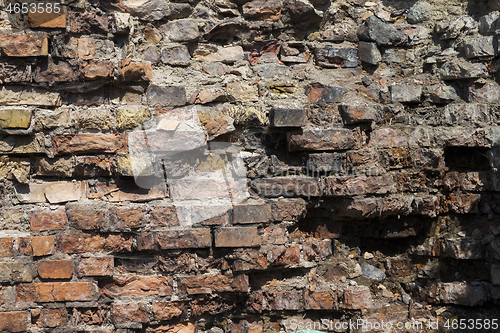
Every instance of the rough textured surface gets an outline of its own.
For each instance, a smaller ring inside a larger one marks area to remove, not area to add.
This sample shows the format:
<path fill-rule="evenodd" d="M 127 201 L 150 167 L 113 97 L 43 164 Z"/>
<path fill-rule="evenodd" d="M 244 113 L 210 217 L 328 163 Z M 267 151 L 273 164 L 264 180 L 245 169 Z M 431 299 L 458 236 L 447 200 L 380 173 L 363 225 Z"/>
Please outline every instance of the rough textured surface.
<path fill-rule="evenodd" d="M 500 318 L 500 174 L 500 98 L 498 46 L 500 27 L 499 1 L 437 1 L 226 0 L 206 1 L 122 0 L 38 2 L 37 12 L 9 13 L 9 0 L 0 11 L 0 332 L 61 333 L 276 333 L 318 328 L 326 320 L 331 326 L 324 332 L 430 332 L 455 331 L 452 320 Z M 375 328 L 380 323 L 411 324 L 412 328 Z M 349 323 L 366 322 L 366 326 L 342 328 Z"/>

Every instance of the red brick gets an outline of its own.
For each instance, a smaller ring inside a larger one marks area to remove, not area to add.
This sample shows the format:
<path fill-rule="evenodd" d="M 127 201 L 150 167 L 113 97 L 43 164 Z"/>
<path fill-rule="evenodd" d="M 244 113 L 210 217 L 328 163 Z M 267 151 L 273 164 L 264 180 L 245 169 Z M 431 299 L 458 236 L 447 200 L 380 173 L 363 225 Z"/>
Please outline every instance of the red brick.
<path fill-rule="evenodd" d="M 152 276 L 115 276 L 113 280 L 104 282 L 100 289 L 100 293 L 112 298 L 124 296 L 149 296 L 153 295 L 160 296 L 169 296 L 173 294 L 172 285 L 173 283 L 172 278 L 168 277 L 150 275 Z"/>
<path fill-rule="evenodd" d="M 184 302 L 154 302 L 152 305 L 152 310 L 155 320 L 169 320 L 180 317 L 182 314 L 187 312 L 188 308 L 188 304 Z"/>
<path fill-rule="evenodd" d="M 0 332 L 26 332 L 27 328 L 28 317 L 26 311 L 17 311 L 15 312 L 0 312 Z"/>
<path fill-rule="evenodd" d="M 307 310 L 335 309 L 337 308 L 337 293 L 331 290 L 327 291 L 315 291 L 305 290 L 303 295 L 304 299 L 304 308 Z"/>
<path fill-rule="evenodd" d="M 361 148 L 362 140 L 361 132 L 357 129 L 353 130 L 342 128 L 336 128 L 338 129 L 316 130 L 307 130 L 299 133 L 295 132 L 290 133 L 288 142 L 290 151 L 315 150 L 335 150 L 356 149 Z"/>
<path fill-rule="evenodd" d="M 73 227 L 82 230 L 97 230 L 104 226 L 106 210 L 68 210 L 67 213 L 69 224 Z"/>
<path fill-rule="evenodd" d="M 385 174 L 387 175 L 369 177 L 365 176 L 355 177 L 346 176 L 336 177 L 326 177 L 324 180 L 324 185 L 323 190 L 325 196 L 350 196 L 368 194 L 385 194 L 395 192 L 395 182 L 391 174 Z"/>
<path fill-rule="evenodd" d="M 109 78 L 113 77 L 114 68 L 114 64 L 109 61 L 89 61 L 80 63 L 79 70 L 79 76 L 81 80 L 92 80 Z"/>
<path fill-rule="evenodd" d="M 140 228 L 146 224 L 146 211 L 145 207 L 136 207 L 132 208 L 113 208 L 110 213 L 110 227 L 114 229 L 135 228 Z"/>
<path fill-rule="evenodd" d="M 127 82 L 130 81 L 151 81 L 153 77 L 152 73 L 151 64 L 148 63 L 132 62 L 131 59 L 127 59 L 119 61 L 119 67 L 118 74 L 119 72 L 118 80 Z"/>
<path fill-rule="evenodd" d="M 51 13 L 35 11 L 33 14 L 31 10 L 28 11 L 28 20 L 30 28 L 66 28 L 66 9 L 62 9 L 57 13 L 53 10 Z"/>
<path fill-rule="evenodd" d="M 48 327 L 53 328 L 67 325 L 68 321 L 68 314 L 66 308 L 50 309 L 43 308 L 39 309 L 32 310 L 32 323 L 39 327 Z"/>
<path fill-rule="evenodd" d="M 317 261 L 326 259 L 332 255 L 332 248 L 330 239 L 325 241 L 319 241 L 303 243 L 303 251 L 304 259 L 308 261 Z"/>
<path fill-rule="evenodd" d="M 19 237 L 19 251 L 25 255 L 32 256 L 42 256 L 47 255 L 54 254 L 56 249 L 55 244 L 55 239 L 51 236 L 37 236 L 33 237 Z"/>
<path fill-rule="evenodd" d="M 237 271 L 262 270 L 267 269 L 267 254 L 260 254 L 257 249 L 242 249 L 242 250 L 235 252 L 234 255 L 236 257 L 233 263 L 233 270 Z"/>
<path fill-rule="evenodd" d="M 93 178 L 98 177 L 103 177 L 110 176 L 112 168 L 113 162 L 112 156 L 100 155 L 95 156 L 75 156 L 75 177 L 89 177 Z"/>
<path fill-rule="evenodd" d="M 261 238 L 256 227 L 241 227 L 239 228 L 220 228 L 215 231 L 215 247 L 253 247 L 261 245 Z"/>
<path fill-rule="evenodd" d="M 34 231 L 62 230 L 66 228 L 67 222 L 67 218 L 66 213 L 64 207 L 56 210 L 45 210 L 31 211 L 31 230 Z"/>
<path fill-rule="evenodd" d="M 278 245 L 285 244 L 286 240 L 287 240 L 286 233 L 286 226 L 282 224 L 278 224 L 280 225 L 272 225 L 262 230 L 262 244 L 269 244 Z"/>
<path fill-rule="evenodd" d="M 73 267 L 73 260 L 69 259 L 70 260 L 42 260 L 38 261 L 38 272 L 39 276 L 43 279 L 69 279 L 72 277 Z"/>
<path fill-rule="evenodd" d="M 112 322 L 116 324 L 131 323 L 146 323 L 148 320 L 148 314 L 146 309 L 146 305 L 142 303 L 136 303 L 134 304 L 113 304 L 111 311 L 111 318 Z"/>
<path fill-rule="evenodd" d="M 77 273 L 79 277 L 86 276 L 113 276 L 114 270 L 114 257 L 91 257 L 89 258 L 82 258 L 77 268 Z"/>
<path fill-rule="evenodd" d="M 0 56 L 19 57 L 46 56 L 48 55 L 48 41 L 46 35 L 0 35 Z"/>
<path fill-rule="evenodd" d="M 153 208 L 150 214 L 151 224 L 153 226 L 176 226 L 180 225 L 177 215 L 175 206 L 167 206 L 165 207 L 157 207 Z"/>
<path fill-rule="evenodd" d="M 193 294 L 209 294 L 213 292 L 231 292 L 233 291 L 248 292 L 248 277 L 245 275 L 240 275 L 235 277 L 219 274 L 204 274 L 206 275 L 185 277 L 179 280 L 178 287 L 180 293 L 192 295 Z"/>
<path fill-rule="evenodd" d="M 124 134 L 105 134 L 97 133 L 95 134 L 60 135 L 53 135 L 52 138 L 53 151 L 54 155 L 64 154 L 85 153 L 89 154 L 92 153 L 106 153 L 127 152 L 128 147 L 127 140 L 127 136 Z"/>
<path fill-rule="evenodd" d="M 10 237 L 6 237 L 4 238 L 0 238 L 0 257 L 10 257 L 14 256 L 14 238 Z"/>
<path fill-rule="evenodd" d="M 372 307 L 372 296 L 369 287 L 363 286 L 350 286 L 344 290 L 344 307 L 348 309 L 364 309 Z"/>
<path fill-rule="evenodd" d="M 92 282 L 55 282 L 53 283 L 43 283 L 19 284 L 16 288 L 16 292 L 17 296 L 16 301 L 21 302 L 53 302 L 76 301 L 92 301 Z"/>
<path fill-rule="evenodd" d="M 58 235 L 57 238 L 58 247 L 62 252 L 69 253 L 99 252 L 103 251 L 108 252 L 121 252 L 126 251 L 130 252 L 132 249 L 133 238 L 127 235 L 93 235 L 82 233 L 77 234 L 70 234 Z"/>
<path fill-rule="evenodd" d="M 96 40 L 95 39 L 85 38 L 80 38 L 78 39 L 77 40 L 77 54 L 76 56 L 80 59 L 85 60 L 94 59 L 95 57 Z"/>
<path fill-rule="evenodd" d="M 146 233 L 137 237 L 137 250 L 170 249 L 204 248 L 207 248 L 211 246 L 211 236 L 209 228 L 195 228 L 197 229 L 176 230 Z"/>

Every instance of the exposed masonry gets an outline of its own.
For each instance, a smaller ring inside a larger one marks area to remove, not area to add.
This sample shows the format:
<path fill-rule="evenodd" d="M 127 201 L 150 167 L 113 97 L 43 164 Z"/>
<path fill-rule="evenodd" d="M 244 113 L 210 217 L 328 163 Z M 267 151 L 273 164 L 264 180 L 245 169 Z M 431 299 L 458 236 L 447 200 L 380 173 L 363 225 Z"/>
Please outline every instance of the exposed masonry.
<path fill-rule="evenodd" d="M 257 333 L 295 330 L 291 323 L 313 324 L 325 319 L 343 323 L 349 320 L 423 322 L 424 330 L 437 319 L 441 329 L 449 318 L 499 318 L 500 282 L 500 173 L 500 99 L 498 47 L 499 1 L 408 1 L 252 0 L 218 1 L 110 0 L 62 4 L 60 13 L 7 14 L 9 1 L 4 2 L 0 18 L 0 332 L 164 332 Z M 152 156 L 133 155 L 139 129 L 157 139 L 147 141 Z M 230 208 L 196 200 L 231 198 Z M 203 135 L 196 138 L 180 130 L 185 121 Z M 229 174 L 244 180 L 243 187 L 213 174 Z M 159 151 L 174 152 L 181 144 L 180 158 L 167 160 Z M 399 331 L 359 327 L 358 332 Z M 175 204 L 175 196 L 191 203 L 181 208 Z M 243 157 L 245 172 L 231 155 Z M 224 149 L 214 149 L 216 141 L 225 143 Z"/>

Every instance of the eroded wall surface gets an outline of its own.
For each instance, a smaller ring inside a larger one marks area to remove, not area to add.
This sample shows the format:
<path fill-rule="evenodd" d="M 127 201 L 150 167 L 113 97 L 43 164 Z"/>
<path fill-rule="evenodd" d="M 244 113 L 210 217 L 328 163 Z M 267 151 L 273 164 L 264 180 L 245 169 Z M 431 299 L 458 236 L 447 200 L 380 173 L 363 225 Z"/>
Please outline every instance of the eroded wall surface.
<path fill-rule="evenodd" d="M 467 319 L 467 328 L 496 332 L 500 294 L 499 151 L 500 132 L 498 36 L 500 32 L 499 1 L 441 1 L 219 0 L 211 1 L 122 0 L 18 3 L 4 0 L 0 18 L 0 332 L 87 332 L 250 333 L 292 331 L 307 328 L 336 332 L 435 332 L 439 330 L 460 331 L 459 319 Z"/>

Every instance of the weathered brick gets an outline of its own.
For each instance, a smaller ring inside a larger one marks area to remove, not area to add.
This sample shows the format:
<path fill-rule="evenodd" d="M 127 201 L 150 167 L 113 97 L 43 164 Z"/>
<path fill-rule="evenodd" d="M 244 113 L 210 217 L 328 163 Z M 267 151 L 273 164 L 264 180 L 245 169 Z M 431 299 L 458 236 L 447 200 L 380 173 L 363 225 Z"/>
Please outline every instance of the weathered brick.
<path fill-rule="evenodd" d="M 316 241 L 304 243 L 302 244 L 303 252 L 303 256 L 305 260 L 312 261 L 317 261 L 324 260 L 328 258 L 332 255 L 332 247 L 330 239 L 322 241 Z M 335 238 L 333 237 L 327 237 L 330 238 Z"/>
<path fill-rule="evenodd" d="M 401 277 L 406 277 L 411 275 L 412 267 L 411 259 L 402 257 L 396 257 L 392 258 L 388 258 L 386 262 L 386 271 L 389 276 L 398 278 Z"/>
<path fill-rule="evenodd" d="M 234 261 L 233 266 L 234 271 L 262 270 L 267 268 L 267 255 L 259 253 L 258 249 L 242 249 L 234 253 L 236 258 Z"/>
<path fill-rule="evenodd" d="M 52 309 L 43 308 L 41 309 L 35 309 L 31 311 L 32 323 L 36 326 L 41 327 L 54 328 L 67 325 L 69 317 L 68 313 L 66 308 L 62 308 Z"/>
<path fill-rule="evenodd" d="M 348 309 L 366 309 L 372 307 L 373 303 L 371 293 L 369 288 L 365 286 L 350 286 L 344 290 L 344 301 L 343 306 Z"/>
<path fill-rule="evenodd" d="M 272 225 L 263 229 L 262 232 L 262 244 L 269 244 L 278 245 L 283 244 L 285 243 L 287 239 L 286 234 L 286 229 L 285 225 L 281 224 L 277 225 Z"/>
<path fill-rule="evenodd" d="M 67 213 L 69 224 L 73 227 L 82 230 L 97 230 L 103 227 L 105 222 L 106 214 L 106 210 L 101 209 L 97 210 L 78 210 L 68 210 Z"/>
<path fill-rule="evenodd" d="M 32 267 L 31 263 L 21 262 L 2 262 L 0 265 L 0 282 L 32 282 Z"/>
<path fill-rule="evenodd" d="M 182 86 L 158 86 L 153 84 L 148 87 L 146 94 L 148 105 L 153 106 L 181 106 L 187 103 L 185 88 Z"/>
<path fill-rule="evenodd" d="M 406 102 L 410 103 L 411 102 L 420 102 L 421 97 L 422 93 L 422 85 L 393 85 L 389 87 L 391 94 L 391 99 L 393 103 L 402 102 L 402 103 Z"/>
<path fill-rule="evenodd" d="M 467 238 L 447 238 L 441 240 L 441 255 L 447 257 L 458 259 L 480 259 L 484 258 L 485 247 L 480 240 L 476 240 Z"/>
<path fill-rule="evenodd" d="M 148 296 L 152 295 L 161 296 L 169 296 L 173 294 L 172 287 L 173 283 L 172 278 L 168 277 L 150 275 L 152 276 L 114 276 L 111 281 L 104 281 L 99 290 L 100 293 L 112 298 L 127 296 Z"/>
<path fill-rule="evenodd" d="M 278 222 L 287 221 L 297 221 L 305 215 L 306 211 L 306 204 L 305 200 L 298 198 L 293 198 L 291 199 L 274 199 L 267 201 L 271 208 L 271 217 L 273 221 L 280 221 Z"/>
<path fill-rule="evenodd" d="M 361 134 L 359 130 L 342 129 L 317 130 L 306 130 L 302 133 L 291 132 L 289 136 L 288 141 L 290 151 L 313 150 L 334 150 L 357 149 L 361 147 Z"/>
<path fill-rule="evenodd" d="M 271 122 L 274 127 L 301 127 L 306 125 L 307 117 L 306 113 L 304 109 L 285 109 L 273 108 L 271 114 Z"/>
<path fill-rule="evenodd" d="M 13 129 L 27 129 L 30 127 L 31 119 L 31 112 L 29 109 L 13 108 L 7 109 L 0 109 L 0 128 Z"/>
<path fill-rule="evenodd" d="M 485 289 L 482 285 L 475 286 L 462 283 L 439 283 L 440 294 L 440 298 L 444 304 L 454 304 L 468 306 L 477 306 L 483 304 L 487 297 L 487 293 Z"/>
<path fill-rule="evenodd" d="M 226 87 L 227 93 L 230 101 L 246 102 L 253 101 L 258 101 L 259 97 L 258 91 L 258 87 L 240 83 L 228 83 Z"/>
<path fill-rule="evenodd" d="M 52 283 L 43 283 L 19 284 L 16 288 L 16 300 L 19 302 L 54 302 L 77 301 L 92 301 L 92 282 L 54 282 Z"/>
<path fill-rule="evenodd" d="M 101 79 L 112 78 L 114 73 L 114 64 L 109 61 L 88 61 L 86 62 L 81 62 L 79 66 L 79 78 L 82 80 L 92 80 Z"/>
<path fill-rule="evenodd" d="M 11 86 L 2 86 L 0 92 L 0 105 L 24 105 L 45 106 L 49 107 L 60 106 L 62 103 L 60 92 L 48 91 L 44 89 L 35 87 Z"/>
<path fill-rule="evenodd" d="M 405 134 L 400 134 L 393 129 L 389 128 L 383 128 L 372 131 L 370 137 L 369 146 L 376 147 L 399 147 L 408 145 L 408 138 Z"/>
<path fill-rule="evenodd" d="M 235 291 L 248 292 L 248 277 L 245 275 L 240 275 L 235 277 L 219 274 L 205 274 L 205 275 L 185 277 L 179 280 L 179 289 L 180 293 L 189 295 L 196 294 L 209 294 L 213 292 L 230 292 Z"/>
<path fill-rule="evenodd" d="M 215 234 L 215 247 L 253 247 L 261 245 L 261 238 L 256 227 L 241 227 L 239 228 L 224 228 L 216 229 Z"/>
<path fill-rule="evenodd" d="M 342 116 L 344 124 L 349 125 L 361 123 L 372 122 L 381 122 L 383 118 L 381 111 L 374 106 L 367 105 L 361 104 L 351 104 L 349 105 L 343 104 L 339 106 L 339 110 Z"/>
<path fill-rule="evenodd" d="M 90 12 L 78 12 L 72 11 L 69 18 L 70 24 L 70 31 L 73 33 L 90 34 L 94 33 L 105 34 L 108 32 L 108 19 L 107 15 L 98 15 L 94 13 Z"/>
<path fill-rule="evenodd" d="M 372 65 L 378 65 L 382 59 L 382 56 L 375 43 L 370 43 L 361 41 L 358 43 L 358 47 L 359 57 L 361 61 Z"/>
<path fill-rule="evenodd" d="M 300 304 L 301 298 L 301 294 L 297 291 L 277 291 L 273 292 L 266 292 L 265 297 L 267 301 L 267 310 L 275 310 L 279 311 L 284 310 L 300 310 L 301 306 Z"/>
<path fill-rule="evenodd" d="M 88 134 L 66 135 L 52 135 L 52 142 L 54 155 L 64 154 L 87 153 L 106 153 L 127 152 L 127 136 L 122 134 L 99 134 Z"/>
<path fill-rule="evenodd" d="M 251 204 L 233 205 L 233 223 L 237 224 L 267 222 L 270 218 L 270 207 L 266 203 L 262 204 Z"/>
<path fill-rule="evenodd" d="M 263 333 L 263 327 L 264 329 L 263 321 L 259 319 L 245 318 L 247 319 L 234 320 L 233 323 L 233 328 L 232 333 Z"/>
<path fill-rule="evenodd" d="M 44 142 L 40 139 L 43 139 L 37 134 L 34 136 L 0 136 L 0 153 L 7 154 L 26 154 L 41 153 L 44 148 Z"/>
<path fill-rule="evenodd" d="M 137 250 L 166 249 L 175 249 L 198 248 L 206 248 L 211 246 L 211 238 L 210 229 L 206 228 L 199 228 L 195 229 L 176 230 L 152 232 L 141 235 L 137 237 Z"/>
<path fill-rule="evenodd" d="M 46 35 L 0 35 L 0 55 L 4 56 L 13 57 L 21 57 L 44 56 L 48 56 L 48 41 Z"/>
<path fill-rule="evenodd" d="M 58 247 L 62 252 L 69 253 L 101 252 L 129 252 L 132 250 L 133 238 L 127 235 L 94 235 L 82 233 L 77 234 L 65 234 L 56 236 Z"/>
<path fill-rule="evenodd" d="M 2 237 L 4 238 L 0 238 L 0 257 L 10 257 L 14 256 L 14 238 L 10 237 Z"/>
<path fill-rule="evenodd" d="M 110 214 L 110 222 L 109 227 L 113 229 L 138 228 L 143 227 L 146 223 L 146 208 L 142 206 L 141 207 L 127 208 L 115 208 L 111 209 Z"/>
<path fill-rule="evenodd" d="M 327 291 L 316 291 L 304 290 L 303 296 L 304 300 L 304 308 L 307 310 L 335 309 L 338 307 L 337 300 L 337 295 L 336 291 L 331 290 Z"/>
<path fill-rule="evenodd" d="M 281 5 L 280 1 L 276 0 L 254 0 L 246 3 L 243 7 L 243 16 L 256 19 L 271 20 L 279 20 L 281 13 Z"/>
<path fill-rule="evenodd" d="M 142 125 L 146 121 L 147 121 L 150 116 L 150 112 L 148 108 L 140 106 L 141 107 L 129 106 L 121 107 L 116 110 L 116 123 L 118 128 L 132 129 Z"/>
<path fill-rule="evenodd" d="M 175 324 L 158 326 L 153 328 L 149 326 L 146 330 L 146 333 L 169 333 L 173 332 L 186 333 L 194 333 L 197 331 L 197 327 L 195 323 L 187 322 L 183 322 Z"/>
<path fill-rule="evenodd" d="M 0 312 L 0 332 L 24 332 L 27 330 L 28 316 L 26 311 L 16 311 L 14 312 Z"/>
<path fill-rule="evenodd" d="M 308 197 L 321 195 L 321 191 L 319 179 L 310 177 L 276 177 L 274 178 L 265 178 L 252 180 L 250 185 L 257 195 L 265 197 L 287 197 L 304 196 Z"/>
<path fill-rule="evenodd" d="M 37 61 L 36 68 L 34 72 L 34 78 L 35 82 L 62 82 L 75 81 L 77 77 L 76 74 L 76 69 L 74 63 L 59 59 L 47 58 L 49 59 L 40 59 Z"/>
<path fill-rule="evenodd" d="M 176 226 L 180 225 L 175 206 L 166 206 L 164 207 L 155 207 L 151 210 L 150 214 L 151 226 Z"/>
<path fill-rule="evenodd" d="M 151 66 L 152 65 L 148 63 L 132 62 L 131 59 L 127 59 L 119 61 L 118 76 L 118 80 L 123 82 L 136 81 L 151 81 L 153 77 Z"/>
<path fill-rule="evenodd" d="M 307 86 L 306 92 L 308 99 L 309 103 L 336 103 L 341 102 L 344 96 L 346 95 L 347 91 L 346 89 L 339 87 L 330 86 L 326 86 L 320 83 L 312 83 Z"/>
<path fill-rule="evenodd" d="M 82 258 L 76 269 L 77 273 L 79 277 L 88 276 L 113 276 L 114 272 L 114 257 L 90 257 L 88 258 Z"/>
<path fill-rule="evenodd" d="M 340 48 L 329 46 L 316 48 L 314 49 L 315 61 L 318 66 L 329 68 L 353 68 L 358 66 L 358 50 L 355 48 Z"/>
<path fill-rule="evenodd" d="M 283 265 L 296 265 L 300 264 L 300 245 L 291 246 L 287 247 L 283 246 L 279 246 L 275 247 L 271 250 L 271 254 L 269 260 L 270 265 L 278 266 Z"/>
<path fill-rule="evenodd" d="M 152 309 L 153 315 L 155 320 L 169 320 L 180 317 L 184 313 L 188 310 L 188 304 L 184 302 L 152 302 Z"/>
<path fill-rule="evenodd" d="M 43 192 L 46 198 L 49 203 L 54 204 L 66 202 L 71 201 L 77 201 L 83 198 L 86 198 L 87 192 L 87 182 L 75 181 L 77 182 L 64 181 L 59 182 L 54 182 L 46 183 Z"/>
<path fill-rule="evenodd" d="M 80 177 L 103 177 L 110 176 L 112 171 L 113 164 L 113 160 L 112 156 L 100 155 L 95 156 L 75 156 L 75 176 Z"/>
<path fill-rule="evenodd" d="M 43 210 L 31 211 L 31 230 L 34 231 L 61 230 L 66 229 L 67 221 L 66 213 L 64 208 L 60 208 L 56 210 Z"/>
<path fill-rule="evenodd" d="M 55 244 L 55 239 L 51 236 L 37 236 L 33 237 L 19 237 L 19 251 L 25 255 L 32 256 L 42 256 L 47 255 L 54 254 L 56 249 Z"/>
<path fill-rule="evenodd" d="M 57 14 L 53 9 L 51 13 L 47 13 L 46 11 L 42 12 L 35 10 L 34 13 L 30 9 L 28 12 L 28 22 L 30 28 L 66 28 L 66 9 L 61 9 Z"/>
<path fill-rule="evenodd" d="M 144 323 L 148 321 L 148 314 L 145 303 L 129 303 L 127 304 L 113 304 L 111 311 L 111 318 L 112 322 L 116 324 L 133 323 Z"/>
<path fill-rule="evenodd" d="M 385 174 L 387 175 L 368 177 L 364 176 L 358 177 L 343 176 L 339 177 L 328 177 L 324 178 L 324 185 L 323 192 L 325 196 L 341 196 L 352 195 L 375 194 L 386 194 L 395 192 L 395 182 L 391 174 Z"/>
<path fill-rule="evenodd" d="M 43 279 L 69 279 L 72 277 L 73 269 L 73 262 L 72 258 L 67 260 L 42 260 L 38 261 L 38 275 Z"/>

